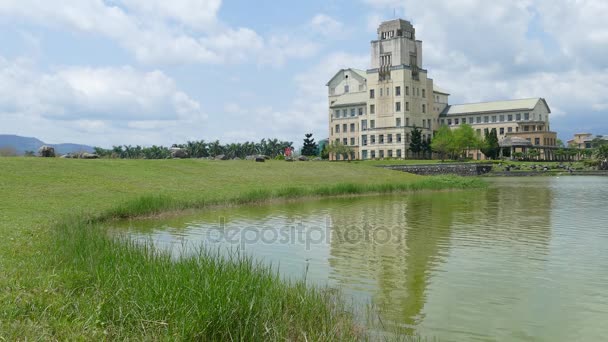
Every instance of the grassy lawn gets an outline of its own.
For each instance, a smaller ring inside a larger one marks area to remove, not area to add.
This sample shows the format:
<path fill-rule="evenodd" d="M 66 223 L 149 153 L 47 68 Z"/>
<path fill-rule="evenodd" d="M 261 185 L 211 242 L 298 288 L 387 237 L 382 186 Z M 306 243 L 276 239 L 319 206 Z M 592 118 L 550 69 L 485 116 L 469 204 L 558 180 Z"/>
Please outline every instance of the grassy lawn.
<path fill-rule="evenodd" d="M 31 339 L 172 339 L 177 338 L 200 339 L 329 339 L 353 337 L 356 332 L 342 307 L 323 291 L 307 289 L 301 284 L 285 284 L 273 273 L 250 260 L 224 261 L 205 254 L 178 263 L 161 254 L 119 241 L 111 241 L 104 235 L 101 221 L 115 217 L 126 217 L 175 209 L 202 208 L 209 204 L 242 203 L 278 198 L 408 190 L 476 187 L 479 181 L 445 177 L 432 179 L 373 167 L 376 163 L 270 162 L 179 160 L 86 160 L 23 158 L 0 158 L 0 325 L 0 340 Z M 209 298 L 207 292 L 213 292 L 216 297 Z"/>

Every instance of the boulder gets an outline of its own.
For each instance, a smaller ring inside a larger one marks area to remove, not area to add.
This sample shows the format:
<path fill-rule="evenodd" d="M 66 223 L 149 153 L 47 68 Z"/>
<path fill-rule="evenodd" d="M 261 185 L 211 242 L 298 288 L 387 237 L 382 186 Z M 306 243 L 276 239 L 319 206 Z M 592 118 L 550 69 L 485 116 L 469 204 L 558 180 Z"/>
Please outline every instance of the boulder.
<path fill-rule="evenodd" d="M 289 162 L 293 162 L 295 160 L 291 157 L 287 157 L 286 156 L 285 161 Z"/>
<path fill-rule="evenodd" d="M 256 159 L 256 156 L 252 155 L 247 155 L 249 156 L 246 156 L 245 160 L 247 160 L 252 161 Z"/>
<path fill-rule="evenodd" d="M 255 158 L 255 162 L 265 162 L 266 160 L 263 156 L 259 156 Z"/>
<path fill-rule="evenodd" d="M 300 161 L 307 161 L 309 160 L 308 157 L 301 155 L 303 156 L 299 156 L 298 159 Z"/>
<path fill-rule="evenodd" d="M 235 157 L 231 160 L 241 160 L 241 158 L 237 157 Z"/>
<path fill-rule="evenodd" d="M 215 160 L 226 160 L 229 158 L 226 155 L 223 154 L 215 156 Z"/>
<path fill-rule="evenodd" d="M 188 154 L 186 150 L 179 148 L 171 148 L 171 157 L 174 158 L 179 159 L 184 158 L 188 158 Z"/>
<path fill-rule="evenodd" d="M 79 158 L 86 159 L 97 159 L 100 157 L 96 154 L 95 154 L 84 152 L 79 155 Z"/>
<path fill-rule="evenodd" d="M 317 157 L 312 160 L 314 161 L 322 161 L 324 160 L 320 157 Z"/>
<path fill-rule="evenodd" d="M 52 147 L 44 145 L 45 146 L 41 146 L 38 151 L 39 156 L 42 157 L 51 158 L 56 156 L 55 151 L 56 150 Z"/>

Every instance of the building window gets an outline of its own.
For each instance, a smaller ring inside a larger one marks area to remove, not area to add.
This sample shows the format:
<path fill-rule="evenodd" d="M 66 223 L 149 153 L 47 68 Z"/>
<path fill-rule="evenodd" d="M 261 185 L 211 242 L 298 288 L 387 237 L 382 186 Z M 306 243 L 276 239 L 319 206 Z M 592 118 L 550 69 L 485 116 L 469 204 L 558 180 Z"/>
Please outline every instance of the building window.
<path fill-rule="evenodd" d="M 335 116 L 336 118 L 340 118 L 340 110 L 335 110 Z"/>
<path fill-rule="evenodd" d="M 406 127 L 409 126 L 409 118 L 406 118 Z"/>
<path fill-rule="evenodd" d="M 342 113 L 343 118 L 346 118 L 347 116 L 347 111 L 348 110 L 344 109 L 343 108 Z"/>
<path fill-rule="evenodd" d="M 343 143 L 344 145 L 348 145 L 348 139 L 347 138 L 343 138 Z"/>
<path fill-rule="evenodd" d="M 417 96 L 420 97 L 420 88 L 417 88 Z"/>
<path fill-rule="evenodd" d="M 350 143 L 353 147 L 355 144 L 355 138 L 351 138 L 350 141 Z"/>
<path fill-rule="evenodd" d="M 422 97 L 425 98 L 426 98 L 426 94 L 425 89 L 422 89 Z"/>
<path fill-rule="evenodd" d="M 340 125 L 336 125 L 335 127 L 335 131 L 336 133 L 340 133 Z"/>
<path fill-rule="evenodd" d="M 447 119 L 448 126 L 451 126 L 452 124 L 452 119 Z"/>
<path fill-rule="evenodd" d="M 409 102 L 406 102 L 405 110 L 408 111 L 409 111 Z"/>
<path fill-rule="evenodd" d="M 371 159 L 375 159 L 376 157 L 375 151 L 371 151 Z"/>
<path fill-rule="evenodd" d="M 410 138 L 410 134 L 408 133 L 406 133 L 406 141 L 407 143 L 411 142 Z"/>
<path fill-rule="evenodd" d="M 355 123 L 351 123 L 350 126 L 350 132 L 355 132 Z"/>
<path fill-rule="evenodd" d="M 370 104 L 370 114 L 375 114 L 375 106 L 374 104 Z"/>
<path fill-rule="evenodd" d="M 489 123 L 489 116 L 484 116 L 484 123 Z"/>
<path fill-rule="evenodd" d="M 405 89 L 405 95 L 408 96 L 409 96 L 409 86 L 406 86 Z"/>
<path fill-rule="evenodd" d="M 390 95 L 388 86 L 386 89 L 386 96 L 389 96 Z"/>
<path fill-rule="evenodd" d="M 469 117 L 468 120 L 469 124 L 473 124 L 474 122 L 474 118 L 473 117 Z"/>
<path fill-rule="evenodd" d="M 481 123 L 481 117 L 477 116 L 479 117 L 476 117 L 476 123 L 479 123 L 477 124 Z"/>
<path fill-rule="evenodd" d="M 524 113 L 524 120 L 528 121 L 530 118 L 529 113 Z"/>
<path fill-rule="evenodd" d="M 362 159 L 365 160 L 368 158 L 368 151 L 366 150 L 362 150 Z"/>
<path fill-rule="evenodd" d="M 370 99 L 374 99 L 375 97 L 375 91 L 374 89 L 370 89 L 369 92 Z"/>
<path fill-rule="evenodd" d="M 387 137 L 387 141 L 390 145 L 391 142 L 392 144 L 393 142 L 392 134 L 388 134 Z"/>
<path fill-rule="evenodd" d="M 445 125 L 445 119 L 441 119 L 440 123 L 442 124 L 440 125 Z"/>
<path fill-rule="evenodd" d="M 500 135 L 504 135 L 505 131 L 503 127 L 501 127 L 500 130 Z"/>
<path fill-rule="evenodd" d="M 397 134 L 396 137 L 397 143 L 401 143 L 402 141 L 402 136 L 401 134 Z"/>
<path fill-rule="evenodd" d="M 367 135 L 362 135 L 361 138 L 362 144 L 363 146 L 367 146 Z"/>
<path fill-rule="evenodd" d="M 339 144 L 340 140 L 339 138 L 336 138 L 335 141 L 336 144 Z"/>
<path fill-rule="evenodd" d="M 375 128 L 375 120 L 370 120 L 370 128 L 373 129 Z"/>
<path fill-rule="evenodd" d="M 341 154 L 336 154 L 335 156 L 335 160 L 338 161 L 339 161 L 341 156 L 339 155 Z"/>
<path fill-rule="evenodd" d="M 375 135 L 370 135 L 370 144 L 373 144 L 371 145 L 375 144 Z"/>
<path fill-rule="evenodd" d="M 384 150 L 380 150 L 379 152 L 379 156 L 380 158 L 384 158 Z"/>
<path fill-rule="evenodd" d="M 379 145 L 380 144 L 384 144 L 384 134 L 383 136 L 382 134 L 378 136 Z"/>
<path fill-rule="evenodd" d="M 383 88 L 378 89 L 380 90 L 379 96 L 382 97 L 383 95 Z"/>
<path fill-rule="evenodd" d="M 363 108 L 358 108 L 358 112 L 359 116 L 362 116 L 363 114 Z"/>
<path fill-rule="evenodd" d="M 348 131 L 348 129 L 347 124 L 343 124 L 342 129 L 343 133 L 347 133 Z"/>
<path fill-rule="evenodd" d="M 401 158 L 402 157 L 402 153 L 401 149 L 399 149 L 396 151 L 397 157 L 397 158 Z"/>
<path fill-rule="evenodd" d="M 402 87 L 398 86 L 396 87 L 395 88 L 395 95 L 397 96 L 401 96 L 401 88 Z"/>
<path fill-rule="evenodd" d="M 495 115 L 491 117 L 491 119 L 492 121 L 490 122 L 495 123 L 497 121 L 497 117 Z"/>
<path fill-rule="evenodd" d="M 349 87 L 350 86 L 346 85 L 344 87 L 344 93 L 349 93 Z"/>
<path fill-rule="evenodd" d="M 505 120 L 505 116 L 504 115 L 500 115 L 499 117 L 499 121 L 502 122 L 506 121 Z"/>
<path fill-rule="evenodd" d="M 513 115 L 511 114 L 510 113 L 507 117 L 507 121 L 513 121 Z"/>
<path fill-rule="evenodd" d="M 361 120 L 361 129 L 363 130 L 367 130 L 367 120 Z"/>
<path fill-rule="evenodd" d="M 540 145 L 540 138 L 535 138 L 535 145 Z"/>
<path fill-rule="evenodd" d="M 521 121 L 521 115 L 522 114 L 518 113 L 516 115 L 516 121 Z"/>
<path fill-rule="evenodd" d="M 426 113 L 426 105 L 424 104 L 422 104 L 422 113 Z"/>
<path fill-rule="evenodd" d="M 397 112 L 401 112 L 401 102 L 396 102 L 395 105 L 395 111 Z"/>
<path fill-rule="evenodd" d="M 353 117 L 357 114 L 355 112 L 357 111 L 353 108 L 352 108 L 350 113 L 352 118 Z"/>
<path fill-rule="evenodd" d="M 393 151 L 392 150 L 388 150 L 387 153 L 389 158 L 392 158 L 393 156 Z"/>
<path fill-rule="evenodd" d="M 396 118 L 396 127 L 401 127 L 401 118 Z"/>

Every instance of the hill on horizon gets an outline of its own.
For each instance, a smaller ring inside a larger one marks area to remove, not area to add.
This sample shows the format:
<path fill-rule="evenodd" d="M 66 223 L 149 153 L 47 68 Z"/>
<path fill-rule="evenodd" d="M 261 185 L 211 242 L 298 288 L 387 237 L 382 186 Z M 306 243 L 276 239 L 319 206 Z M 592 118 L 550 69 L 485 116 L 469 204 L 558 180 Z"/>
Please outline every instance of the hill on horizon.
<path fill-rule="evenodd" d="M 57 154 L 63 154 L 79 152 L 87 152 L 91 153 L 94 152 L 94 147 L 86 145 L 69 143 L 53 144 L 48 144 L 34 137 L 24 137 L 16 135 L 0 134 L 0 148 L 15 148 L 17 155 L 24 155 L 26 151 L 32 151 L 36 153 L 41 146 L 45 145 L 54 147 Z"/>

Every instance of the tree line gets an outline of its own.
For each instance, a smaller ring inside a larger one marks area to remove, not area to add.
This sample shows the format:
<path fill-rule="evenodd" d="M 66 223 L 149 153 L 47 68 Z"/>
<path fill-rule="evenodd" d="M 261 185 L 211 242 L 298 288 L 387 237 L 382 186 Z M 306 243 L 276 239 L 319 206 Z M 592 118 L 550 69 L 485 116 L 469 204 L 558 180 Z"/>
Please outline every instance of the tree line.
<path fill-rule="evenodd" d="M 201 158 L 216 157 L 222 155 L 229 159 L 238 158 L 242 159 L 251 155 L 265 155 L 273 158 L 284 153 L 287 148 L 293 149 L 293 142 L 278 140 L 280 139 L 263 139 L 259 142 L 252 142 L 223 144 L 218 140 L 211 142 L 206 142 L 205 140 L 195 141 L 189 141 L 184 144 L 174 144 L 170 147 L 160 146 L 155 145 L 148 147 L 138 145 L 134 146 L 130 145 L 124 145 L 114 146 L 110 149 L 106 149 L 99 147 L 94 148 L 96 154 L 102 157 L 110 158 L 133 159 L 163 159 L 170 158 L 174 149 L 179 149 L 185 152 L 186 157 L 191 158 Z"/>

